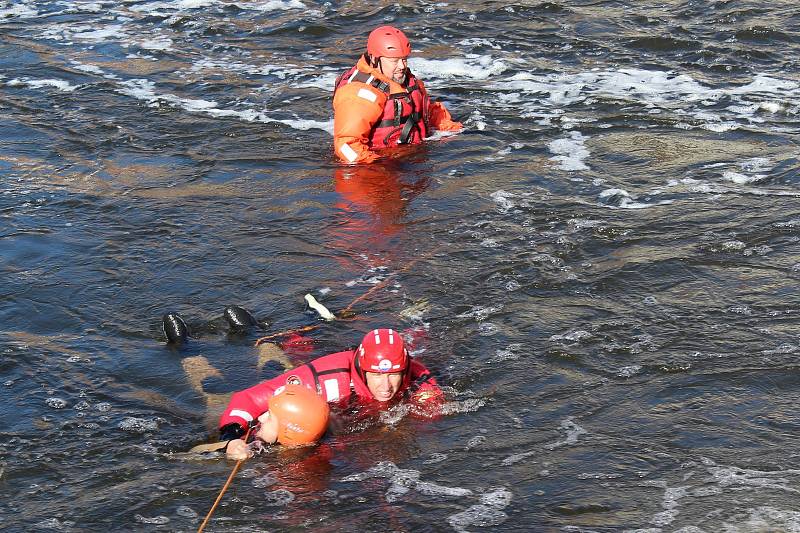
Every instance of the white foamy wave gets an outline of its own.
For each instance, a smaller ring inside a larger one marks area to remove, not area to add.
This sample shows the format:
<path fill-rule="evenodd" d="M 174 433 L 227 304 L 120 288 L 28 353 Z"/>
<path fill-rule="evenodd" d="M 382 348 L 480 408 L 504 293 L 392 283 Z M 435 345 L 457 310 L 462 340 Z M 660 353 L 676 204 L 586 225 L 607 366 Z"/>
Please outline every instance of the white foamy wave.
<path fill-rule="evenodd" d="M 415 486 L 415 490 L 420 493 L 429 496 L 456 497 L 463 497 L 473 494 L 472 490 L 459 487 L 449 487 L 429 482 L 417 481 Z"/>
<path fill-rule="evenodd" d="M 210 71 L 215 72 L 233 72 L 258 76 L 274 76 L 282 80 L 292 77 L 296 77 L 308 72 L 308 70 L 300 68 L 290 63 L 278 64 L 280 65 L 246 63 L 229 57 L 225 57 L 218 59 L 211 59 L 205 58 L 195 61 L 190 68 L 190 72 Z M 307 82 L 298 82 L 306 84 L 302 86 L 320 86 L 328 91 L 332 89 L 336 74 L 331 73 L 317 76 Z"/>
<path fill-rule="evenodd" d="M 100 68 L 94 65 L 81 63 L 77 61 L 71 61 L 72 67 L 76 70 L 93 74 L 100 75 L 105 77 L 109 77 L 110 75 L 106 73 Z"/>
<path fill-rule="evenodd" d="M 274 11 L 283 11 L 295 9 L 300 9 L 307 10 L 307 6 L 302 2 L 298 0 L 290 0 L 286 1 L 276 0 L 269 0 L 267 1 L 243 2 L 236 4 L 241 8 L 261 11 L 265 12 Z"/>
<path fill-rule="evenodd" d="M 68 405 L 67 401 L 61 398 L 53 397 L 45 399 L 45 403 L 50 407 L 56 409 L 63 409 Z"/>
<path fill-rule="evenodd" d="M 455 514 L 448 517 L 448 522 L 457 532 L 467 532 L 467 527 L 474 526 L 483 527 L 498 526 L 507 520 L 508 516 L 505 512 L 486 505 L 479 504 L 474 505 L 463 511 Z"/>
<path fill-rule="evenodd" d="M 120 430 L 136 433 L 144 433 L 158 430 L 159 424 L 164 420 L 159 418 L 148 419 L 132 417 L 127 417 L 118 424 Z"/>
<path fill-rule="evenodd" d="M 35 8 L 35 4 L 33 1 L 23 0 L 20 2 L 3 2 L 0 11 L 0 24 L 15 17 L 22 18 L 29 18 L 38 16 L 39 12 Z"/>
<path fill-rule="evenodd" d="M 625 378 L 629 378 L 642 372 L 643 368 L 641 365 L 629 365 L 631 366 L 626 366 L 619 369 L 617 373 L 617 376 Z"/>
<path fill-rule="evenodd" d="M 390 482 L 385 495 L 387 501 L 391 503 L 396 502 L 402 497 L 411 497 L 415 493 L 431 498 L 453 500 L 473 497 L 477 494 L 472 489 L 441 484 L 422 480 L 421 472 L 417 470 L 400 468 L 392 462 L 383 461 L 377 463 L 367 471 L 347 476 L 341 479 L 342 482 L 360 482 L 370 479 L 386 479 Z M 512 492 L 502 486 L 479 494 L 481 508 L 500 510 L 509 505 L 513 497 Z"/>
<path fill-rule="evenodd" d="M 666 480 L 653 480 L 645 482 L 644 486 L 661 487 L 664 491 L 661 503 L 663 510 L 655 514 L 649 522 L 659 527 L 668 526 L 677 519 L 681 512 L 681 506 L 691 506 L 699 501 L 706 511 L 712 503 L 707 497 L 716 496 L 715 501 L 727 501 L 732 498 L 741 503 L 741 495 L 748 492 L 752 494 L 748 499 L 760 497 L 768 501 L 774 498 L 774 494 L 788 494 L 790 498 L 795 498 L 799 491 L 796 487 L 800 470 L 761 471 L 731 466 L 722 466 L 707 458 L 701 458 L 699 463 L 692 461 L 681 466 L 691 470 L 681 475 L 680 486 L 670 487 Z M 716 531 L 800 531 L 800 513 L 793 511 L 784 511 L 768 505 L 749 509 L 740 508 L 734 516 L 728 515 L 720 526 L 713 529 Z M 705 473 L 697 471 L 705 468 Z"/>
<path fill-rule="evenodd" d="M 689 75 L 670 72 L 633 69 L 573 73 L 558 73 L 543 75 L 523 71 L 491 86 L 491 89 L 507 94 L 509 90 L 537 96 L 533 98 L 516 97 L 516 107 L 522 107 L 522 116 L 541 119 L 540 123 L 549 124 L 552 117 L 563 115 L 563 110 L 558 108 L 584 102 L 592 102 L 599 98 L 633 102 L 647 106 L 651 113 L 661 113 L 663 108 L 684 119 L 674 124 L 677 128 L 690 130 L 699 128 L 716 132 L 723 132 L 740 128 L 742 120 L 749 125 L 765 122 L 757 116 L 759 112 L 777 113 L 791 108 L 791 103 L 800 99 L 800 84 L 790 81 L 757 74 L 751 83 L 739 87 L 725 88 L 713 88 L 696 81 Z M 725 116 L 707 111 L 708 107 L 727 98 L 735 102 L 725 110 Z M 556 107 L 551 113 L 544 109 Z"/>
<path fill-rule="evenodd" d="M 550 159 L 559 163 L 559 167 L 564 170 L 569 171 L 588 170 L 589 167 L 583 162 L 590 154 L 584 143 L 587 138 L 583 136 L 580 132 L 572 131 L 569 138 L 554 140 L 548 144 L 548 149 L 556 155 Z"/>
<path fill-rule="evenodd" d="M 125 35 L 123 25 L 113 25 L 100 29 L 93 29 L 89 26 L 76 28 L 78 32 L 64 27 L 64 39 L 71 39 L 95 43 L 111 40 L 113 41 L 120 40 L 121 36 Z"/>
<path fill-rule="evenodd" d="M 505 458 L 501 463 L 503 466 L 507 466 L 515 464 L 535 455 L 538 453 L 534 450 L 530 450 L 532 451 L 523 452 L 511 455 Z"/>
<path fill-rule="evenodd" d="M 274 491 L 264 493 L 261 497 L 263 504 L 270 506 L 285 506 L 294 501 L 295 497 L 294 493 L 285 489 L 278 489 Z"/>
<path fill-rule="evenodd" d="M 476 306 L 469 310 L 456 316 L 456 318 L 473 318 L 479 321 L 486 320 L 489 316 L 503 310 L 503 305 L 498 305 L 496 306 Z"/>
<path fill-rule="evenodd" d="M 268 123 L 277 122 L 299 130 L 319 129 L 332 134 L 333 130 L 333 120 L 319 121 L 298 118 L 292 119 L 277 119 L 269 117 L 265 113 L 252 110 L 239 110 L 219 109 L 216 102 L 199 99 L 182 98 L 168 93 L 155 93 L 155 83 L 145 79 L 135 79 L 121 82 L 119 92 L 125 95 L 148 102 L 151 107 L 159 107 L 162 103 L 172 105 L 190 112 L 206 114 L 215 117 L 223 117 L 236 118 L 246 121 Z"/>
<path fill-rule="evenodd" d="M 480 38 L 469 38 L 460 40 L 457 44 L 462 48 L 483 46 L 498 50 L 502 49 L 502 46 L 494 42 L 490 39 Z"/>
<path fill-rule="evenodd" d="M 582 341 L 585 339 L 590 339 L 594 336 L 592 334 L 586 331 L 582 330 L 577 330 L 562 334 L 552 335 L 548 340 L 555 342 L 577 343 Z"/>
<path fill-rule="evenodd" d="M 156 14 L 162 11 L 182 11 L 214 6 L 220 4 L 219 0 L 173 0 L 175 1 L 146 2 L 139 4 L 128 5 L 128 9 L 133 12 L 152 14 Z"/>
<path fill-rule="evenodd" d="M 188 506 L 183 505 L 176 508 L 176 514 L 181 517 L 193 519 L 198 517 L 198 513 L 195 510 Z"/>
<path fill-rule="evenodd" d="M 463 58 L 450 58 L 439 60 L 432 60 L 419 57 L 412 57 L 409 62 L 411 68 L 415 75 L 423 79 L 437 78 L 442 79 L 463 78 L 477 80 L 485 80 L 500 74 L 509 68 L 506 64 L 490 56 L 468 54 Z"/>
<path fill-rule="evenodd" d="M 511 504 L 513 497 L 513 493 L 505 487 L 500 487 L 491 490 L 481 495 L 481 503 L 498 508 L 504 508 Z"/>
<path fill-rule="evenodd" d="M 569 445 L 572 445 L 577 443 L 580 436 L 588 433 L 585 429 L 574 423 L 570 416 L 561 423 L 560 427 L 566 431 L 566 439 L 544 446 L 550 450 Z"/>
<path fill-rule="evenodd" d="M 168 517 L 164 516 L 146 517 L 137 513 L 134 517 L 134 520 L 139 523 L 145 524 L 158 525 L 163 525 L 167 524 L 171 521 Z"/>
<path fill-rule="evenodd" d="M 516 343 L 510 345 L 505 349 L 497 349 L 494 356 L 489 360 L 489 363 L 495 363 L 519 359 L 520 353 L 523 349 L 523 345 Z"/>
<path fill-rule="evenodd" d="M 170 38 L 164 36 L 160 36 L 154 38 L 142 41 L 138 43 L 140 47 L 147 50 L 151 50 L 164 51 L 171 50 L 174 43 Z"/>
<path fill-rule="evenodd" d="M 723 179 L 738 184 L 746 184 L 758 181 L 767 177 L 769 175 L 762 173 L 770 170 L 771 166 L 768 158 L 758 157 L 738 162 L 741 172 L 728 170 L 723 173 Z"/>
<path fill-rule="evenodd" d="M 465 399 L 467 400 L 446 402 L 440 408 L 440 414 L 445 415 L 449 415 L 459 413 L 474 412 L 486 405 L 486 399 L 480 398 Z"/>
<path fill-rule="evenodd" d="M 503 190 L 499 190 L 489 195 L 498 205 L 502 211 L 508 211 L 514 207 L 515 205 L 511 199 L 514 195 Z"/>
<path fill-rule="evenodd" d="M 800 532 L 800 512 L 792 510 L 783 510 L 768 506 L 764 506 L 747 510 L 748 516 L 740 518 L 738 517 L 733 521 L 724 523 L 725 531 L 763 531 Z"/>
<path fill-rule="evenodd" d="M 617 188 L 612 188 L 601 191 L 599 195 L 600 199 L 604 200 L 603 206 L 614 209 L 644 209 L 661 205 L 667 205 L 673 203 L 673 200 L 663 200 L 651 203 L 639 202 L 635 201 L 627 191 Z"/>
<path fill-rule="evenodd" d="M 278 482 L 277 477 L 272 473 L 268 473 L 255 478 L 254 478 L 252 482 L 253 487 L 258 488 L 265 488 L 273 485 Z"/>
<path fill-rule="evenodd" d="M 6 82 L 10 86 L 25 86 L 36 89 L 46 87 L 53 87 L 63 92 L 73 92 L 77 87 L 63 80 L 47 79 L 33 80 L 29 78 L 16 78 Z"/>

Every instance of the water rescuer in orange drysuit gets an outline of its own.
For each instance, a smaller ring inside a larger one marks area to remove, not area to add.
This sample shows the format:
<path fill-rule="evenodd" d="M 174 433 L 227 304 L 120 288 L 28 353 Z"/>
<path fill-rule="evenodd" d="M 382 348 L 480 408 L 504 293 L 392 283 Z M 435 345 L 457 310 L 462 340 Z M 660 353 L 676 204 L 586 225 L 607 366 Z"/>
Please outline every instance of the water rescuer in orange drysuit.
<path fill-rule="evenodd" d="M 349 163 L 371 162 L 379 157 L 379 150 L 402 144 L 418 144 L 434 130 L 455 131 L 463 128 L 461 123 L 453 121 L 450 114 L 441 102 L 431 102 L 421 80 L 417 79 L 408 68 L 408 57 L 411 51 L 410 43 L 402 31 L 391 26 L 381 26 L 372 31 L 368 38 L 366 51 L 355 66 L 337 78 L 334 91 L 334 151 L 342 161 Z"/>

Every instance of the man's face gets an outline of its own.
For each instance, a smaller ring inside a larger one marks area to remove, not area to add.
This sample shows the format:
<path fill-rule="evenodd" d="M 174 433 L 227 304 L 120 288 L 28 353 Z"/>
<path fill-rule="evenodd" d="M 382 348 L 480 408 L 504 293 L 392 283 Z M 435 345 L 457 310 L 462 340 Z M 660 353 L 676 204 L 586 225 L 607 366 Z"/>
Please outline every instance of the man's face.
<path fill-rule="evenodd" d="M 273 444 L 277 441 L 278 433 L 278 421 L 277 417 L 271 415 L 269 411 L 267 411 L 259 416 L 258 420 L 260 424 L 259 428 L 256 434 L 256 437 L 269 444 Z"/>
<path fill-rule="evenodd" d="M 406 79 L 406 71 L 408 63 L 407 62 L 408 58 L 396 58 L 383 57 L 379 58 L 381 70 L 383 73 L 394 81 L 400 84 L 404 83 Z"/>
<path fill-rule="evenodd" d="M 398 393 L 403 377 L 403 373 L 382 373 L 366 372 L 366 384 L 373 397 L 380 402 L 386 402 L 392 399 Z"/>

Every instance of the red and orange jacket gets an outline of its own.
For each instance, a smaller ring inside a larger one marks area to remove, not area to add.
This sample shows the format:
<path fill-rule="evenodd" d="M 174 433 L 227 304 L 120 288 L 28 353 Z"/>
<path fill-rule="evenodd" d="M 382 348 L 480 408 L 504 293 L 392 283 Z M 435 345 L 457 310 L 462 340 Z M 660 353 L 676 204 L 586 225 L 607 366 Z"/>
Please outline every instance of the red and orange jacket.
<path fill-rule="evenodd" d="M 402 86 L 387 77 L 377 68 L 371 67 L 362 55 L 356 65 L 337 79 L 333 98 L 334 118 L 334 149 L 337 156 L 346 163 L 370 162 L 379 157 L 375 150 L 403 144 L 418 144 L 433 130 L 454 131 L 462 128 L 462 124 L 453 121 L 450 114 L 441 102 L 430 102 L 423 83 L 408 72 L 406 84 Z"/>
<path fill-rule="evenodd" d="M 243 430 L 268 409 L 268 402 L 277 389 L 289 383 L 297 382 L 314 388 L 330 403 L 344 407 L 354 400 L 364 402 L 375 401 L 362 377 L 355 356 L 356 351 L 352 350 L 334 353 L 319 358 L 276 377 L 244 390 L 234 393 L 220 420 L 219 426 L 221 429 L 231 424 L 238 424 Z M 412 358 L 396 397 L 407 397 L 413 402 L 432 406 L 440 404 L 443 400 L 443 393 L 426 367 Z"/>

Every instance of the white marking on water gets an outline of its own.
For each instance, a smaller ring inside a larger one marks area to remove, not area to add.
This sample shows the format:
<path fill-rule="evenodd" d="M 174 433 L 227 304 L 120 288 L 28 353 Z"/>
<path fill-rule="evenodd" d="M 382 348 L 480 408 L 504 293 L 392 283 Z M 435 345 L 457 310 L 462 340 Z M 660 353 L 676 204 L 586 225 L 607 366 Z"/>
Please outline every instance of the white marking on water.
<path fill-rule="evenodd" d="M 548 144 L 549 150 L 556 155 L 549 160 L 558 162 L 561 169 L 568 171 L 588 170 L 589 168 L 583 161 L 591 155 L 585 145 L 586 138 L 579 131 L 573 131 L 568 138 L 554 140 Z"/>

